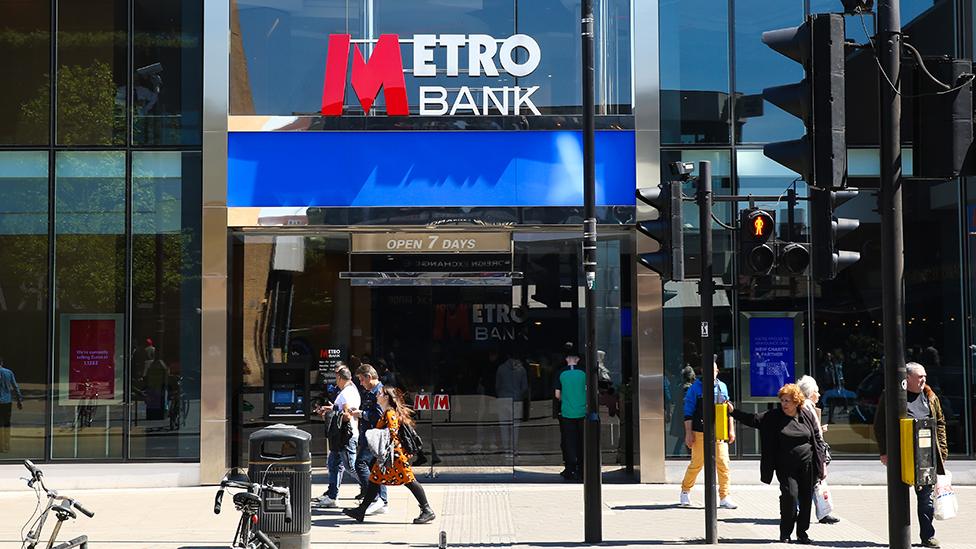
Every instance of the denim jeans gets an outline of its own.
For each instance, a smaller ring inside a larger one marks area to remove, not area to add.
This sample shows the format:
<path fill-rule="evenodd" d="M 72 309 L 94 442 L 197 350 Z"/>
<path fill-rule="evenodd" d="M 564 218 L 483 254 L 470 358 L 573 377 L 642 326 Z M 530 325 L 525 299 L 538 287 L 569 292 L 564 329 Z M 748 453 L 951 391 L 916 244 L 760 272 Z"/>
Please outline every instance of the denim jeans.
<path fill-rule="evenodd" d="M 917 504 L 917 513 L 920 531 L 920 537 L 923 542 L 935 537 L 935 530 L 933 523 L 935 508 L 933 496 L 934 486 L 929 485 L 916 488 Z"/>
<path fill-rule="evenodd" d="M 327 466 L 329 474 L 329 482 L 326 496 L 334 500 L 337 498 L 343 475 L 347 471 L 356 478 L 355 461 L 357 453 L 357 439 L 352 436 L 344 448 L 334 449 L 330 449 L 327 460 Z M 363 489 L 361 482 L 359 487 Z"/>
<path fill-rule="evenodd" d="M 358 452 L 355 463 L 355 470 L 364 493 L 369 483 L 370 469 L 376 457 L 371 450 L 366 440 L 365 432 L 359 437 Z M 380 486 L 379 497 L 384 503 L 388 503 L 387 490 L 386 486 Z"/>

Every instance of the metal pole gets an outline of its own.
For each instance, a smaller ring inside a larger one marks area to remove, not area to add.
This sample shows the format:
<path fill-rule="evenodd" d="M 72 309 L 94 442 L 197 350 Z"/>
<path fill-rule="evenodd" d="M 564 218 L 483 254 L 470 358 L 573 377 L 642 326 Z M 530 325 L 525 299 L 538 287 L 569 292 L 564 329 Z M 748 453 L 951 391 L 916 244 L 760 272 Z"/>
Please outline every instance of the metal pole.
<path fill-rule="evenodd" d="M 905 378 L 904 335 L 904 251 L 901 185 L 902 181 L 900 132 L 901 124 L 900 71 L 901 42 L 900 0 L 881 0 L 878 4 L 878 53 L 883 72 L 880 76 L 881 101 L 880 110 L 880 149 L 881 159 L 879 205 L 882 228 L 882 287 L 886 408 L 885 412 L 889 546 L 893 549 L 907 549 L 911 547 L 910 534 L 909 489 L 901 480 L 901 459 L 899 429 L 899 418 L 906 417 L 906 394 L 900 384 Z"/>
<path fill-rule="evenodd" d="M 583 265 L 585 274 L 586 288 L 584 293 L 586 342 L 585 359 L 587 385 L 586 396 L 586 417 L 584 423 L 584 528 L 585 542 L 594 544 L 602 542 L 602 515 L 600 435 L 600 421 L 598 405 L 598 374 L 596 340 L 596 312 L 595 291 L 597 256 L 597 227 L 595 207 L 595 130 L 594 121 L 595 111 L 594 88 L 594 22 L 592 0 L 582 0 L 581 7 L 583 129 L 584 183 Z"/>
<path fill-rule="evenodd" d="M 701 249 L 701 276 L 699 286 L 701 306 L 701 355 L 703 434 L 705 502 L 705 542 L 711 544 L 717 543 L 716 461 L 716 445 L 714 397 L 715 391 L 713 346 L 712 333 L 714 327 L 713 298 L 714 288 L 712 262 L 712 240 L 711 221 L 712 199 L 711 167 L 709 161 L 700 161 L 698 173 L 698 193 L 696 199 L 699 206 L 699 226 Z"/>

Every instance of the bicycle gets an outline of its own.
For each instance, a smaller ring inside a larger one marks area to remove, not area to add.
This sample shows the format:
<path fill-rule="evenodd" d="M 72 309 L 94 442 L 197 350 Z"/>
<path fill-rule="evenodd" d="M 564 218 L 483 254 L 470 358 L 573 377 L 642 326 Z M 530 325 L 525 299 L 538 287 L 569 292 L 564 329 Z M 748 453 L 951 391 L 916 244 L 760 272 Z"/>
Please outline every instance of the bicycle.
<path fill-rule="evenodd" d="M 24 464 L 31 474 L 31 479 L 26 479 L 28 487 L 34 489 L 37 499 L 37 506 L 24 527 L 34 521 L 25 538 L 21 529 L 22 541 L 22 549 L 34 549 L 41 541 L 41 534 L 49 513 L 54 510 L 58 521 L 46 545 L 46 549 L 71 549 L 75 548 L 88 549 L 88 539 L 86 535 L 79 536 L 69 541 L 55 545 L 57 537 L 64 523 L 68 520 L 78 518 L 74 510 L 79 511 L 90 518 L 94 518 L 94 513 L 83 507 L 79 501 L 60 495 L 56 490 L 48 489 L 43 482 L 43 472 L 39 469 L 29 460 L 25 460 Z M 34 520 L 34 516 L 41 507 L 42 492 L 48 500 L 43 512 Z"/>
<path fill-rule="evenodd" d="M 284 521 L 289 524 L 292 520 L 292 509 L 289 489 L 277 487 L 273 485 L 230 480 L 225 478 L 221 483 L 215 498 L 214 513 L 220 514 L 222 499 L 225 489 L 237 489 L 244 490 L 233 495 L 233 500 L 236 510 L 242 514 L 232 544 L 232 549 L 278 549 L 277 545 L 258 527 L 258 514 L 265 502 L 264 494 L 268 492 L 281 496 L 281 500 L 276 500 L 271 503 L 284 505 Z"/>

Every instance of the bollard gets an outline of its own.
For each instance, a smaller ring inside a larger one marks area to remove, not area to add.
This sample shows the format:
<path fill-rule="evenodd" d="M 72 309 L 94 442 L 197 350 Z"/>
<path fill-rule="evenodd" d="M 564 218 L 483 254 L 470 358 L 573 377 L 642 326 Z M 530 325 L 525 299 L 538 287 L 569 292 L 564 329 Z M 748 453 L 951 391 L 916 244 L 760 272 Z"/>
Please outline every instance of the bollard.
<path fill-rule="evenodd" d="M 446 532 L 444 531 L 440 531 L 439 538 L 438 548 L 441 549 L 446 549 L 447 547 L 447 539 Z"/>

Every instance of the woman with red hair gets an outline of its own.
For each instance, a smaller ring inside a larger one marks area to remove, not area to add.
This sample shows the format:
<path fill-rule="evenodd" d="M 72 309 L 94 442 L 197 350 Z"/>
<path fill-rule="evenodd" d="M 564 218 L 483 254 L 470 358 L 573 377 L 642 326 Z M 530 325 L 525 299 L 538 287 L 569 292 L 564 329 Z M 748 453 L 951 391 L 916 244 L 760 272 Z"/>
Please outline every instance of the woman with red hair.
<path fill-rule="evenodd" d="M 757 414 L 733 410 L 731 415 L 744 424 L 759 429 L 761 445 L 761 481 L 767 484 L 771 483 L 774 473 L 780 484 L 780 541 L 789 542 L 795 526 L 797 543 L 811 543 L 808 533 L 814 486 L 817 480 L 824 477 L 824 458 L 819 441 L 821 435 L 818 422 L 803 405 L 805 398 L 798 385 L 790 383 L 783 386 L 778 392 L 780 407 Z"/>

